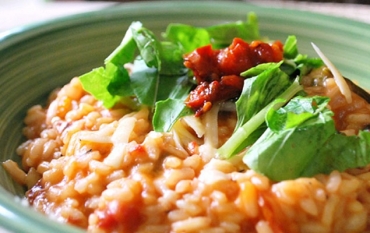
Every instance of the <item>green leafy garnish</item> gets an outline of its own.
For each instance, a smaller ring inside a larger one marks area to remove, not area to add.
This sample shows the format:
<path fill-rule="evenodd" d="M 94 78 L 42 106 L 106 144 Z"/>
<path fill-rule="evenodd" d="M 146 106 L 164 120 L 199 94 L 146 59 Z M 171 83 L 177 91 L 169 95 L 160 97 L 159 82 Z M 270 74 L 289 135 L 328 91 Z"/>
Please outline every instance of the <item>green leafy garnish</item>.
<path fill-rule="evenodd" d="M 234 37 L 240 37 L 246 40 L 259 39 L 258 27 L 255 13 L 250 13 L 246 22 L 239 21 L 201 28 L 182 24 L 169 24 L 163 36 L 164 40 L 158 39 L 154 33 L 145 27 L 139 22 L 133 22 L 128 29 L 121 43 L 104 61 L 104 67 L 97 68 L 86 74 L 79 76 L 84 89 L 90 93 L 97 99 L 102 101 L 105 107 L 112 108 L 118 103 L 128 106 L 134 106 L 147 105 L 153 109 L 153 126 L 156 131 L 169 131 L 176 120 L 185 115 L 193 112 L 185 106 L 184 102 L 194 84 L 189 75 L 189 71 L 183 66 L 183 55 L 203 45 L 212 44 L 217 47 L 228 46 Z M 133 69 L 129 71 L 123 68 L 126 63 L 133 63 Z M 138 105 L 132 105 L 132 99 L 127 97 L 133 97 L 138 101 Z"/>
<path fill-rule="evenodd" d="M 223 48 L 227 47 L 231 43 L 233 39 L 237 37 L 242 39 L 246 41 L 251 41 L 261 39 L 258 26 L 257 17 L 255 13 L 248 13 L 246 21 L 239 21 L 221 24 L 208 27 L 195 27 L 190 25 L 174 23 L 169 25 L 163 35 L 163 37 L 172 42 L 181 44 L 185 52 L 190 52 L 198 48 L 206 45 L 211 44 L 213 48 Z"/>
<path fill-rule="evenodd" d="M 237 154 L 243 155 L 243 160 L 250 168 L 267 176 L 272 180 L 278 181 L 306 176 L 313 176 L 320 173 L 328 173 L 334 170 L 344 171 L 349 168 L 361 167 L 370 163 L 370 132 L 360 131 L 358 136 L 346 136 L 336 131 L 332 113 L 327 106 L 330 99 L 322 96 L 305 97 L 300 84 L 301 78 L 313 69 L 323 66 L 322 59 L 312 58 L 298 52 L 296 36 L 288 36 L 284 46 L 283 61 L 276 63 L 264 63 L 243 72 L 239 75 L 245 78 L 242 92 L 236 102 L 237 123 L 233 134 L 218 150 L 218 157 L 227 159 Z M 263 40 L 259 34 L 256 15 L 250 12 L 246 20 L 205 27 L 198 27 L 182 24 L 169 24 L 161 39 L 139 22 L 133 22 L 128 29 L 121 43 L 104 61 L 104 66 L 99 67 L 80 77 L 83 88 L 103 103 L 105 107 L 111 108 L 120 103 L 133 109 L 144 105 L 152 108 L 152 122 L 154 130 L 158 132 L 168 132 L 181 117 L 194 113 L 183 103 L 194 87 L 194 83 L 191 76 L 192 72 L 183 66 L 183 55 L 200 47 L 211 44 L 213 49 L 226 48 L 236 36 L 246 41 Z M 124 68 L 127 63 L 132 63 L 132 69 Z"/>
<path fill-rule="evenodd" d="M 123 96 L 116 95 L 121 89 L 129 86 L 129 79 L 128 72 L 122 67 L 117 66 L 112 63 L 108 63 L 105 68 L 101 67 L 94 69 L 90 72 L 81 76 L 80 77 L 81 82 L 84 89 L 92 94 L 96 99 L 101 100 L 106 108 L 110 108 L 114 106 Z M 132 93 L 131 89 L 127 90 L 127 95 L 131 95 Z"/>
<path fill-rule="evenodd" d="M 304 76 L 305 75 L 312 70 L 312 69 L 321 67 L 324 63 L 323 62 L 320 58 L 311 58 L 307 56 L 309 55 L 304 54 L 300 54 L 298 51 L 297 43 L 297 39 L 296 37 L 291 35 L 292 36 L 288 36 L 284 44 L 284 49 L 283 47 L 284 55 L 284 62 L 281 67 L 281 69 L 285 72 L 290 75 L 294 74 L 294 72 L 299 72 L 300 77 Z"/>
<path fill-rule="evenodd" d="M 263 133 L 264 129 L 265 116 L 270 108 L 277 108 L 283 105 L 287 102 L 298 92 L 302 90 L 302 86 L 295 81 L 286 89 L 271 102 L 266 104 L 267 105 L 257 112 L 247 121 L 243 124 L 239 123 L 240 126 L 236 128 L 235 132 L 233 134 L 226 142 L 223 146 L 218 149 L 219 157 L 224 158 L 229 158 L 239 152 L 243 149 L 250 145 Z M 260 135 L 256 135 L 257 132 Z"/>
<path fill-rule="evenodd" d="M 121 44 L 105 60 L 105 67 L 100 67 L 80 77 L 84 89 L 89 92 L 96 98 L 102 101 L 105 107 L 110 108 L 119 102 L 125 104 L 126 96 L 133 96 L 138 99 L 139 104 L 148 106 L 154 108 L 157 102 L 170 98 L 182 100 L 181 106 L 185 108 L 183 101 L 188 94 L 193 84 L 187 75 L 187 71 L 184 66 L 182 57 L 183 53 L 182 47 L 171 42 L 160 42 L 151 31 L 145 28 L 139 22 L 135 22 L 129 27 Z M 133 68 L 130 75 L 123 66 L 128 63 L 133 63 Z"/>
<path fill-rule="evenodd" d="M 266 120 L 268 128 L 264 133 L 248 150 L 244 155 L 243 160 L 250 168 L 267 176 L 276 181 L 299 178 L 297 177 L 310 177 L 320 173 L 328 173 L 334 170 L 344 171 L 345 169 L 366 166 L 370 161 L 370 156 L 366 152 L 370 147 L 370 133 L 366 132 L 361 132 L 359 136 L 346 136 L 337 132 L 332 117 L 334 113 L 327 108 L 329 100 L 327 97 L 316 96 L 312 97 L 298 97 L 294 98 L 284 107 L 277 110 L 271 109 L 266 116 Z"/>
<path fill-rule="evenodd" d="M 184 116 L 189 115 L 193 113 L 190 109 L 185 107 L 185 105 L 183 105 L 183 100 L 179 99 L 165 99 L 167 100 L 160 101 L 156 103 L 156 110 L 157 110 L 153 117 L 153 126 L 155 131 L 160 132 L 165 132 L 172 128 L 172 127 L 177 120 Z M 162 119 L 166 119 L 165 121 Z"/>

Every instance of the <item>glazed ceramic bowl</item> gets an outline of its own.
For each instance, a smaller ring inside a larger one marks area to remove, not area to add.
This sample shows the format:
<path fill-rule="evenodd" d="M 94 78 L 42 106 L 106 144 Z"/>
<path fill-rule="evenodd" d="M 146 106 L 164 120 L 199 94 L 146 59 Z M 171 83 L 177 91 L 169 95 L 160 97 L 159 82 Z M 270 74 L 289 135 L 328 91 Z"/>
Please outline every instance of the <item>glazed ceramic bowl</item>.
<path fill-rule="evenodd" d="M 315 56 L 310 42 L 314 42 L 346 76 L 356 80 L 366 88 L 370 88 L 370 78 L 368 66 L 370 62 L 370 32 L 369 25 L 341 18 L 337 18 L 305 12 L 273 8 L 264 8 L 241 2 L 203 2 L 199 1 L 189 2 L 176 1 L 174 2 L 154 2 L 124 3 L 113 8 L 91 13 L 82 14 L 19 28 L 5 32 L 0 35 L 0 162 L 4 161 L 9 158 L 19 162 L 19 158 L 15 152 L 16 148 L 24 139 L 22 135 L 23 119 L 28 108 L 36 104 L 44 104 L 47 96 L 54 88 L 59 87 L 66 83 L 72 78 L 89 71 L 94 67 L 101 66 L 104 59 L 120 42 L 126 30 L 132 21 L 140 21 L 147 27 L 159 35 L 164 30 L 168 23 L 175 22 L 190 24 L 197 26 L 207 26 L 219 23 L 246 19 L 247 13 L 253 11 L 258 15 L 261 35 L 284 41 L 288 35 L 297 35 L 300 52 Z M 81 231 L 64 224 L 60 224 L 53 221 L 22 204 L 22 199 L 25 189 L 14 182 L 0 165 L 0 226 L 14 232 L 51 233 L 66 232 L 71 233 Z"/>

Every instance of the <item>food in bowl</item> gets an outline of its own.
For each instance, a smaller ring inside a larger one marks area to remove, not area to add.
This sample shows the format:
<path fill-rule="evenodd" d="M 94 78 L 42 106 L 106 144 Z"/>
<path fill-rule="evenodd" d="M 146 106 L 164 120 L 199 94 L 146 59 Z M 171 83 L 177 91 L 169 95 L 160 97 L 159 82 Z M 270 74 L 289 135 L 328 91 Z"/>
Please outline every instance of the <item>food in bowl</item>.
<path fill-rule="evenodd" d="M 50 95 L 49 103 L 45 107 L 38 105 L 30 108 L 25 119 L 24 135 L 29 139 L 16 150 L 22 159 L 22 171 L 10 160 L 2 164 L 18 182 L 28 187 L 25 197 L 34 208 L 59 221 L 71 224 L 91 232 L 362 232 L 369 229 L 368 219 L 369 203 L 369 160 L 368 156 L 370 112 L 369 103 L 348 85 L 338 71 L 315 46 L 320 58 L 311 58 L 298 52 L 296 38 L 290 35 L 284 43 L 263 39 L 259 34 L 256 16 L 250 13 L 247 22 L 237 22 L 201 28 L 180 24 L 170 24 L 160 40 L 139 22 L 133 22 L 121 43 L 106 59 L 103 66 L 72 80 L 67 84 Z"/>

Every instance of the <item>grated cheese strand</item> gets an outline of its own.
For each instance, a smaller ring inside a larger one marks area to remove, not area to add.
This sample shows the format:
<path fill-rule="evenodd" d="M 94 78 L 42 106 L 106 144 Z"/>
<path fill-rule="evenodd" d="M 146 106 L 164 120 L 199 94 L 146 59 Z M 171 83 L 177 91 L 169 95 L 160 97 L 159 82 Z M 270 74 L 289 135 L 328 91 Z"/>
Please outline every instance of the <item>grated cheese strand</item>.
<path fill-rule="evenodd" d="M 218 144 L 218 115 L 220 107 L 220 105 L 218 104 L 214 104 L 211 109 L 211 110 L 206 113 L 204 118 L 203 119 L 203 123 L 205 126 L 204 140 L 204 144 L 206 144 L 214 148 L 217 148 Z"/>
<path fill-rule="evenodd" d="M 339 71 L 334 65 L 322 52 L 314 43 L 311 43 L 314 49 L 319 56 L 323 61 L 325 65 L 326 65 L 333 75 L 335 81 L 341 93 L 345 98 L 347 102 L 348 103 L 352 103 L 352 100 L 351 91 L 347 83 Z"/>

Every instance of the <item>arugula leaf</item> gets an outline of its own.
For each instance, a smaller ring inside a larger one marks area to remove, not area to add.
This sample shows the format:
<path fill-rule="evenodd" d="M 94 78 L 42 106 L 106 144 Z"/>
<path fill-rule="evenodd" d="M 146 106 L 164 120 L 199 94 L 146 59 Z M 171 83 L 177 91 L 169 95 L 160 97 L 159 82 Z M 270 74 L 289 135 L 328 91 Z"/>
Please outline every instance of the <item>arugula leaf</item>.
<path fill-rule="evenodd" d="M 302 172 L 301 176 L 310 177 L 320 173 L 328 174 L 333 171 L 337 170 L 341 172 L 347 169 L 353 168 L 364 167 L 370 163 L 370 156 L 368 152 L 370 149 L 370 132 L 366 131 L 360 131 L 357 136 L 347 136 L 337 133 L 332 135 L 330 139 L 325 143 L 323 145 L 312 161 L 307 166 L 303 172 Z"/>
<path fill-rule="evenodd" d="M 314 116 L 325 109 L 329 101 L 329 98 L 323 97 L 316 97 L 306 98 L 297 96 L 299 97 L 294 98 L 290 101 L 288 103 L 285 107 L 277 110 L 271 110 L 267 113 L 266 118 L 266 122 L 268 126 L 272 131 L 276 133 L 282 130 L 293 128 L 297 126 L 306 120 Z"/>
<path fill-rule="evenodd" d="M 212 26 L 207 28 L 208 33 L 211 40 L 214 48 L 222 48 L 226 47 L 231 43 L 233 39 L 237 37 L 250 42 L 254 40 L 260 39 L 259 29 L 256 15 L 253 11 L 247 15 L 247 20 L 243 22 L 244 21 L 239 21 L 228 23 Z"/>
<path fill-rule="evenodd" d="M 192 114 L 193 112 L 191 109 L 187 108 L 182 99 L 174 99 L 168 98 L 170 99 L 163 100 L 156 103 L 156 110 L 153 116 L 153 127 L 156 132 L 166 132 L 170 131 L 170 130 L 176 121 L 180 119 L 181 117 Z"/>
<path fill-rule="evenodd" d="M 123 65 L 133 60 L 135 55 L 136 48 L 136 44 L 133 38 L 132 30 L 136 30 L 142 27 L 141 22 L 133 22 L 127 31 L 121 43 L 104 61 L 106 67 L 100 67 L 80 76 L 80 80 L 83 87 L 86 91 L 93 95 L 96 99 L 101 100 L 106 108 L 111 108 L 124 97 L 132 95 L 133 91 L 130 86 L 130 79 L 127 70 L 123 68 Z"/>
<path fill-rule="evenodd" d="M 124 87 L 128 85 L 128 81 L 129 79 L 127 71 L 123 69 L 118 67 L 111 63 L 107 63 L 106 68 L 102 67 L 94 69 L 90 72 L 80 76 L 81 83 L 84 89 L 92 94 L 96 99 L 101 100 L 106 108 L 110 108 L 114 106 L 116 102 L 118 102 L 122 97 L 115 94 L 119 94 L 120 90 L 114 89 L 111 85 L 112 81 L 119 85 L 117 87 Z M 129 93 L 131 90 L 129 87 Z"/>
<path fill-rule="evenodd" d="M 204 28 L 196 27 L 190 25 L 175 23 L 171 24 L 169 24 L 166 29 L 165 33 L 163 33 L 163 37 L 170 41 L 171 41 L 177 44 L 181 44 L 183 48 L 185 53 L 191 52 L 192 51 L 198 48 L 209 44 L 210 43 L 210 39 L 208 31 Z"/>
<path fill-rule="evenodd" d="M 310 58 L 306 55 L 301 54 L 298 52 L 297 39 L 295 36 L 291 35 L 292 36 L 288 36 L 284 44 L 283 50 L 284 62 L 281 66 L 282 70 L 289 75 L 291 75 L 298 71 L 297 75 L 301 77 L 305 75 L 311 71 L 312 69 L 321 67 L 323 64 L 322 60 L 318 58 Z"/>
<path fill-rule="evenodd" d="M 290 80 L 289 76 L 280 70 L 279 67 L 281 63 L 268 63 L 266 64 L 262 64 L 255 67 L 242 74 L 257 74 L 257 76 L 251 78 L 245 79 L 243 89 L 240 97 L 236 102 L 236 107 L 238 118 L 236 129 L 240 127 L 248 121 L 254 115 L 260 111 L 264 107 L 273 100 L 286 89 L 290 86 Z M 263 71 L 258 74 L 259 71 Z"/>
<path fill-rule="evenodd" d="M 150 106 L 154 107 L 155 102 L 163 100 L 170 98 L 177 99 L 182 99 L 183 101 L 190 91 L 192 85 L 189 81 L 187 75 L 181 75 L 171 76 L 161 75 L 157 69 L 148 67 L 143 60 L 137 59 L 134 63 L 134 67 L 132 71 L 130 84 L 133 90 L 135 95 L 138 99 L 140 103 Z"/>
<path fill-rule="evenodd" d="M 269 127 L 265 132 L 248 150 L 244 155 L 243 160 L 250 168 L 267 176 L 271 179 L 277 181 L 293 179 L 300 177 L 311 177 L 317 174 L 324 173 L 329 173 L 334 170 L 343 171 L 350 168 L 361 167 L 370 163 L 370 156 L 367 152 L 370 148 L 370 132 L 360 131 L 359 136 L 346 136 L 337 132 L 335 126 L 333 118 L 333 112 L 326 107 L 329 101 L 328 97 L 315 96 L 313 97 L 295 97 L 284 107 L 277 110 L 271 109 L 266 116 L 266 120 Z"/>
<path fill-rule="evenodd" d="M 158 89 L 159 76 L 157 68 L 149 68 L 142 59 L 135 60 L 133 68 L 130 79 L 130 85 L 132 89 L 134 94 L 137 98 L 140 103 L 149 106 L 153 107 L 155 103 L 156 98 Z"/>
<path fill-rule="evenodd" d="M 161 65 L 160 53 L 161 47 L 160 43 L 155 36 L 151 31 L 143 27 L 139 27 L 141 28 L 131 28 L 133 38 L 135 41 L 138 49 L 140 53 L 142 59 L 144 60 L 148 67 L 160 69 Z"/>
<path fill-rule="evenodd" d="M 313 69 L 321 67 L 324 65 L 323 61 L 319 58 L 311 58 L 306 55 L 299 54 L 294 60 L 294 61 L 297 65 L 297 69 L 300 71 L 300 75 L 301 77 L 307 74 Z"/>
<path fill-rule="evenodd" d="M 241 73 L 240 76 L 244 77 L 245 78 L 256 76 L 267 70 L 271 69 L 275 69 L 277 67 L 281 67 L 279 66 L 283 63 L 281 62 L 277 63 L 273 62 L 269 63 L 263 63 L 249 69 Z"/>
<path fill-rule="evenodd" d="M 235 130 L 233 134 L 218 150 L 218 156 L 222 158 L 229 158 L 239 152 L 247 146 L 254 142 L 250 141 L 250 137 L 256 138 L 256 131 L 260 133 L 262 132 L 261 127 L 265 120 L 265 116 L 270 108 L 278 108 L 282 106 L 286 103 L 298 92 L 303 89 L 296 79 L 283 93 L 278 96 L 273 101 L 269 103 L 252 117 L 242 125 Z"/>
<path fill-rule="evenodd" d="M 184 62 L 183 57 L 184 51 L 182 47 L 177 44 L 171 43 L 173 42 L 169 42 L 165 41 L 167 42 L 161 42 L 161 50 L 160 52 L 161 66 L 159 71 L 161 75 L 170 76 L 172 76 L 183 75 L 187 73 L 187 69 L 185 67 L 183 63 Z"/>
<path fill-rule="evenodd" d="M 315 97 L 311 98 L 295 97 L 284 108 L 277 110 L 271 109 L 270 112 L 266 117 L 267 125 L 271 125 L 275 128 L 270 128 L 248 149 L 243 158 L 243 162 L 247 164 L 250 168 L 267 176 L 271 179 L 277 181 L 299 178 L 309 163 L 318 152 L 319 148 L 329 139 L 332 134 L 336 133 L 334 123 L 332 119 L 333 113 L 325 107 L 329 99 L 325 97 Z M 321 106 L 316 109 L 312 108 L 307 112 L 302 108 L 297 108 L 298 104 L 311 105 L 315 100 L 319 100 Z"/>
<path fill-rule="evenodd" d="M 299 55 L 297 45 L 297 40 L 295 36 L 291 35 L 289 36 L 288 36 L 284 44 L 283 51 L 283 55 L 285 59 L 294 59 Z"/>
<path fill-rule="evenodd" d="M 171 129 L 175 122 L 183 116 L 193 114 L 193 110 L 185 106 L 185 101 L 192 87 L 192 84 L 189 80 L 187 74 L 181 75 L 175 76 L 177 77 L 161 75 L 159 86 L 160 87 L 159 91 L 160 95 L 158 96 L 152 121 L 153 127 L 156 132 L 167 132 Z"/>
<path fill-rule="evenodd" d="M 255 40 L 260 39 L 259 29 L 256 14 L 252 12 L 247 15 L 247 21 L 240 21 L 225 23 L 207 27 L 195 27 L 190 25 L 182 24 L 169 24 L 167 28 L 165 33 L 162 34 L 164 38 L 176 44 L 180 44 L 183 48 L 185 53 L 190 52 L 200 47 L 210 44 L 216 49 L 221 48 L 227 47 L 231 43 L 233 39 L 237 37 L 249 42 Z"/>
<path fill-rule="evenodd" d="M 134 69 L 131 76 L 131 86 L 140 103 L 153 107 L 155 106 L 156 102 L 172 97 L 173 98 L 183 98 L 184 95 L 189 93 L 191 85 L 186 74 L 186 70 L 184 66 L 182 57 L 183 51 L 179 46 L 169 42 L 159 42 L 151 31 L 143 27 L 138 30 L 133 29 L 133 37 L 137 45 L 141 55 L 134 64 Z M 143 60 L 146 64 L 141 64 Z"/>
<path fill-rule="evenodd" d="M 138 30 L 143 27 L 142 26 L 141 22 L 133 22 L 129 27 L 125 34 L 124 38 L 120 44 L 104 61 L 105 64 L 112 63 L 118 66 L 122 66 L 127 63 L 132 61 L 133 60 L 135 56 L 136 46 L 132 33 L 133 30 Z"/>
<path fill-rule="evenodd" d="M 130 78 L 127 70 L 122 66 L 116 66 L 111 63 L 108 63 L 105 68 L 105 73 L 106 77 L 110 77 L 110 80 L 108 84 L 107 89 L 110 94 L 114 96 L 119 96 L 123 97 L 130 96 L 133 94 L 132 90 L 129 85 L 130 85 Z"/>

